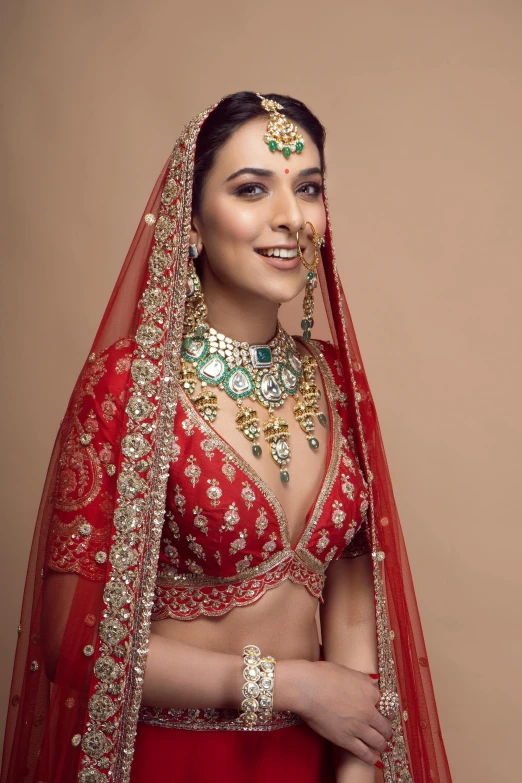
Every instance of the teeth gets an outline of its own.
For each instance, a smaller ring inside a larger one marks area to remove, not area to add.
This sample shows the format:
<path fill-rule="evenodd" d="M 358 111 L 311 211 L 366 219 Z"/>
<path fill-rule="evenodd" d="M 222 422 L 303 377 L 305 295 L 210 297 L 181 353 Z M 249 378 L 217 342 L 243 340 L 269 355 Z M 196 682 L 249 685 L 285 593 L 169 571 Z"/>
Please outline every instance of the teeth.
<path fill-rule="evenodd" d="M 262 255 L 270 257 L 291 258 L 295 258 L 297 255 L 297 249 L 270 248 L 270 249 L 263 250 L 259 251 Z"/>

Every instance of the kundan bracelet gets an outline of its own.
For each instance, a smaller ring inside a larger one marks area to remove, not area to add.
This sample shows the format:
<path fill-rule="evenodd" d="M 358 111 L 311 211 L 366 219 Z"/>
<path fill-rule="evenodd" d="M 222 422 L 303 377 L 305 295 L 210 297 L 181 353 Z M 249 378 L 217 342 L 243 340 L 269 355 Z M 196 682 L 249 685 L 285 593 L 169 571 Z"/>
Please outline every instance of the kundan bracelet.
<path fill-rule="evenodd" d="M 242 688 L 243 700 L 241 704 L 242 711 L 239 717 L 240 721 L 250 727 L 258 723 L 265 724 L 272 720 L 275 671 L 276 660 L 270 656 L 262 657 L 260 649 L 255 645 L 248 645 L 243 648 L 244 668 L 243 673 L 245 682 Z"/>

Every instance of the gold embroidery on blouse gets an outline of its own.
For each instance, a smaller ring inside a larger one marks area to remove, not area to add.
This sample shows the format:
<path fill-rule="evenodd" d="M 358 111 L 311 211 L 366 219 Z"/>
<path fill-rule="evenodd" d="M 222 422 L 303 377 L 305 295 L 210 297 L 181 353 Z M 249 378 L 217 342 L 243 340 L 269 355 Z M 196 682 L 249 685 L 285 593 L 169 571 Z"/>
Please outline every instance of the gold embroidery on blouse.
<path fill-rule="evenodd" d="M 320 517 L 327 499 L 331 491 L 339 469 L 340 455 L 341 419 L 335 407 L 334 379 L 330 368 L 316 345 L 311 341 L 306 344 L 310 349 L 319 366 L 328 401 L 331 420 L 331 434 L 332 444 L 330 460 L 325 472 L 322 484 L 308 523 L 302 533 L 295 548 L 301 554 L 305 548 Z M 179 399 L 188 419 L 207 437 L 215 437 L 218 449 L 224 453 L 231 462 L 235 462 L 248 477 L 270 504 L 278 519 L 283 547 L 291 549 L 288 522 L 283 508 L 275 494 L 246 461 L 200 416 L 185 393 L 181 388 Z M 248 482 L 243 482 L 241 496 L 248 508 L 251 508 L 256 499 L 255 493 Z M 324 564 L 314 558 L 314 570 L 324 569 Z"/>
<path fill-rule="evenodd" d="M 204 535 L 208 535 L 208 520 L 203 514 L 201 508 L 196 506 L 193 510 L 194 516 L 194 526 L 201 530 Z"/>
<path fill-rule="evenodd" d="M 187 460 L 188 464 L 184 471 L 184 473 L 189 479 L 193 487 L 195 487 L 198 481 L 201 474 L 201 470 L 196 463 L 196 458 L 193 456 L 189 456 Z"/>

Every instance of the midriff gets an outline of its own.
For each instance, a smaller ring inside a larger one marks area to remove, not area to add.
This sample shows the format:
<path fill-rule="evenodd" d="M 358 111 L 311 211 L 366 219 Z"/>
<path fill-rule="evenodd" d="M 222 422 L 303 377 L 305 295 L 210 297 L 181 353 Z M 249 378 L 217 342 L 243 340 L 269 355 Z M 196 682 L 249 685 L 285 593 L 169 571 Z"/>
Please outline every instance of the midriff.
<path fill-rule="evenodd" d="M 248 606 L 238 607 L 220 617 L 212 618 L 203 616 L 190 621 L 167 619 L 151 622 L 151 632 L 204 649 L 229 654 L 241 655 L 243 647 L 248 644 L 256 644 L 264 654 L 271 655 L 278 659 L 294 658 L 314 661 L 320 658 L 319 634 L 316 618 L 318 602 L 303 586 L 289 581 L 285 581 L 267 592 L 261 599 Z"/>

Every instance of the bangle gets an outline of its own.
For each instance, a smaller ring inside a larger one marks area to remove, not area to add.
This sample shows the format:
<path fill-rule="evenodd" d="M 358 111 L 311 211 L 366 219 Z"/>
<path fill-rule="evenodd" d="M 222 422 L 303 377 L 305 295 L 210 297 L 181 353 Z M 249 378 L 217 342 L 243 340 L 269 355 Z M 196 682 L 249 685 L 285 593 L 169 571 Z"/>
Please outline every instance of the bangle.
<path fill-rule="evenodd" d="M 243 673 L 245 681 L 242 690 L 244 698 L 241 704 L 242 711 L 238 719 L 250 728 L 257 723 L 265 724 L 271 721 L 273 716 L 273 700 L 276 660 L 270 656 L 262 657 L 260 649 L 255 645 L 246 645 L 243 650 L 243 655 L 245 667 Z"/>

